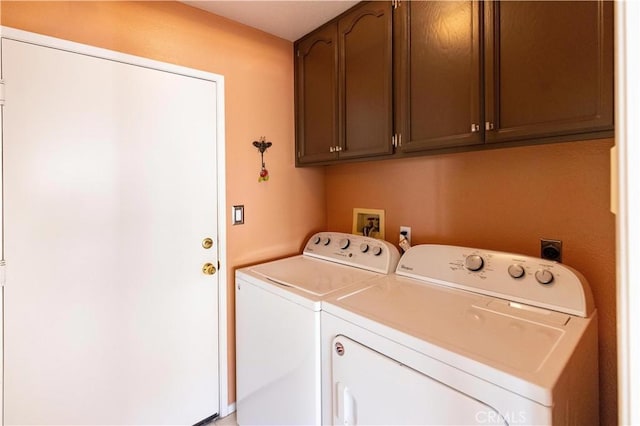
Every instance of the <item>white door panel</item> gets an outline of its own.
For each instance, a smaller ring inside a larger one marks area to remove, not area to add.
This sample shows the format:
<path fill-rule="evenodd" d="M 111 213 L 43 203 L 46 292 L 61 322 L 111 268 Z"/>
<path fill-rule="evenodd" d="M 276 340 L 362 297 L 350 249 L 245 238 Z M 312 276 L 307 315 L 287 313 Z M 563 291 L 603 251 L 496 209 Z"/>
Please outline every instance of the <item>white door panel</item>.
<path fill-rule="evenodd" d="M 205 262 L 218 263 L 217 243 L 208 251 L 201 246 L 202 239 L 209 236 L 216 242 L 216 86 L 214 82 L 5 39 L 2 44 L 2 74 L 7 86 L 3 136 L 5 257 L 8 265 L 8 281 L 5 291 L 5 424 L 192 424 L 218 412 L 217 276 L 205 276 L 200 269 Z"/>

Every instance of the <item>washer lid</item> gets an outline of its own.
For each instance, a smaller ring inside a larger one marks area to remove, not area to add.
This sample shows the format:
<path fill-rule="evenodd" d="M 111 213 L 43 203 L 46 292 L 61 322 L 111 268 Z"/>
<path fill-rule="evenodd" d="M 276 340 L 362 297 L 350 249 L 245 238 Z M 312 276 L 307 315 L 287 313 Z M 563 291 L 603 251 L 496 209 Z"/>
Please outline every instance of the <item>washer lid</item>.
<path fill-rule="evenodd" d="M 360 282 L 372 279 L 380 276 L 381 274 L 365 270 L 341 265 L 336 263 L 304 256 L 298 256 L 259 265 L 248 269 L 265 278 L 281 285 L 294 288 L 311 295 L 322 297 Z"/>

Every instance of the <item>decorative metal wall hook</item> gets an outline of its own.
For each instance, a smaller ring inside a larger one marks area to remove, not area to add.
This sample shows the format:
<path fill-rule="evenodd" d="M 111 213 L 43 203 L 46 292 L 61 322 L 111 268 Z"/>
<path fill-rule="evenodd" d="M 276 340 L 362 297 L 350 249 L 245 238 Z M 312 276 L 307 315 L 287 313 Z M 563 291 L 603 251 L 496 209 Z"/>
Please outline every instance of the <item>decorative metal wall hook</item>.
<path fill-rule="evenodd" d="M 269 181 L 269 175 L 268 171 L 265 166 L 264 157 L 264 153 L 268 148 L 272 146 L 272 142 L 267 142 L 266 137 L 262 136 L 258 141 L 254 141 L 253 144 L 259 150 L 261 157 L 261 170 L 260 170 L 258 182 Z"/>

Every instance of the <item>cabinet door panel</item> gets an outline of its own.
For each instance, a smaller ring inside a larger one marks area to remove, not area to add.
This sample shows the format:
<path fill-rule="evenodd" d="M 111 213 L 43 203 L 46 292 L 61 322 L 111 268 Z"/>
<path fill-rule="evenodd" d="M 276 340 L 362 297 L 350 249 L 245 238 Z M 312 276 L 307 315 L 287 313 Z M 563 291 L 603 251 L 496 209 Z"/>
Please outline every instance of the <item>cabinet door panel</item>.
<path fill-rule="evenodd" d="M 340 121 L 342 125 L 340 158 L 348 158 L 391 153 L 392 119 L 392 11 L 390 2 L 372 2 L 363 5 L 344 17 L 339 21 L 340 81 Z"/>
<path fill-rule="evenodd" d="M 338 145 L 337 118 L 337 26 L 334 22 L 298 43 L 296 47 L 296 125 L 297 163 L 302 164 L 335 159 L 336 155 L 332 149 Z"/>
<path fill-rule="evenodd" d="M 402 150 L 407 152 L 444 147 L 477 144 L 482 143 L 482 131 L 472 131 L 472 124 L 480 125 L 481 89 L 479 3 L 468 1 L 413 1 L 404 3 L 402 24 L 407 26 L 401 56 L 401 66 L 398 127 L 403 139 Z"/>
<path fill-rule="evenodd" d="M 487 3 L 486 88 L 486 106 L 487 120 L 494 124 L 494 130 L 486 132 L 487 142 L 563 135 L 593 131 L 609 130 L 613 128 L 613 79 L 612 2 L 592 1 L 543 2 L 539 1 L 507 1 Z"/>

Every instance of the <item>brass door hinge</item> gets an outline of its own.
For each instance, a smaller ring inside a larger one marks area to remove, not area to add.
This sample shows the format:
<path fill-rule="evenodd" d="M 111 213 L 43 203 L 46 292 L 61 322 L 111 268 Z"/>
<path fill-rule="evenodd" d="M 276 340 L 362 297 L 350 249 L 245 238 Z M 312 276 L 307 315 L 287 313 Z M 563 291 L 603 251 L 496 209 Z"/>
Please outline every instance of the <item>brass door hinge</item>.
<path fill-rule="evenodd" d="M 0 260 L 0 287 L 4 287 L 6 282 L 6 264 L 5 260 Z"/>
<path fill-rule="evenodd" d="M 0 105 L 4 105 L 5 103 L 5 84 L 4 80 L 0 80 Z"/>

